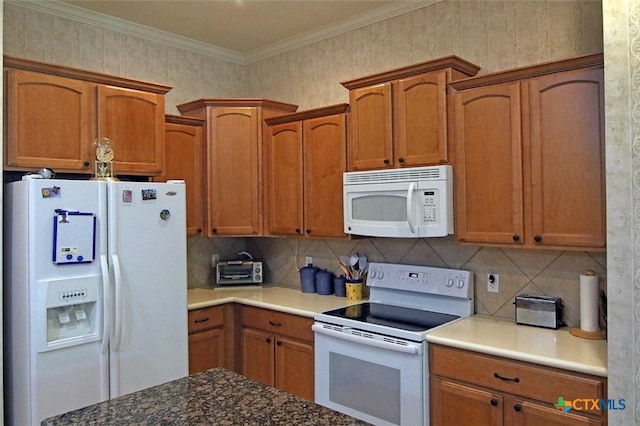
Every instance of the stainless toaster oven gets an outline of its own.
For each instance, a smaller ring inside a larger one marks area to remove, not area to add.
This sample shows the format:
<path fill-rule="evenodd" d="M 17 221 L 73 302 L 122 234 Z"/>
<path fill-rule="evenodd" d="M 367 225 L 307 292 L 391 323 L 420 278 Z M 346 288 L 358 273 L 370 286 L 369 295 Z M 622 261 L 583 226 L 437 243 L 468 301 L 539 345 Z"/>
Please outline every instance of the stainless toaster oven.
<path fill-rule="evenodd" d="M 261 261 L 247 260 L 238 260 L 236 261 L 221 261 L 216 266 L 216 281 L 219 286 L 232 285 L 260 285 L 263 281 L 263 270 Z"/>

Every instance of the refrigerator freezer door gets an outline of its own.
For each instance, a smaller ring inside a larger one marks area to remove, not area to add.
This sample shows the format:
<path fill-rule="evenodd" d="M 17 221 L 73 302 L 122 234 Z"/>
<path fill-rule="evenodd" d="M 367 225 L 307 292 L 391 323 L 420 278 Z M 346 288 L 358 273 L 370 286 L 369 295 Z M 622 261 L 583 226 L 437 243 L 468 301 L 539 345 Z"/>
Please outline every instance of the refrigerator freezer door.
<path fill-rule="evenodd" d="M 6 348 L 5 354 L 6 376 L 7 419 L 9 424 L 38 425 L 44 418 L 108 399 L 108 354 L 100 352 L 103 342 L 103 311 L 101 269 L 98 260 L 72 262 L 57 264 L 53 261 L 55 221 L 62 218 L 55 210 L 88 212 L 96 215 L 98 223 L 106 219 L 106 184 L 97 182 L 36 179 L 7 184 L 5 188 L 5 245 L 5 320 L 10 326 L 5 334 Z M 66 235 L 65 246 L 70 247 L 70 254 L 90 252 L 105 241 L 106 236 L 97 231 L 95 241 L 81 232 L 76 235 L 72 232 Z M 67 219 L 74 227 L 74 216 Z"/>
<path fill-rule="evenodd" d="M 110 382 L 112 398 L 186 376 L 188 371 L 186 247 L 185 185 L 136 182 L 111 182 L 108 187 L 109 207 L 109 259 L 114 277 L 113 284 L 113 302 L 114 320 L 111 326 Z"/>

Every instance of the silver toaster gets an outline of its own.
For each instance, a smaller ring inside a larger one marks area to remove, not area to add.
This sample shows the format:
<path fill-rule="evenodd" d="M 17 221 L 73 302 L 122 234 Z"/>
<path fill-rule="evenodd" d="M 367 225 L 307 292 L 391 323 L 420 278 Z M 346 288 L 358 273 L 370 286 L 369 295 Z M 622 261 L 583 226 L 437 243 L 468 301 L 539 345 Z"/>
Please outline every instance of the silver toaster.
<path fill-rule="evenodd" d="M 556 329 L 564 325 L 562 320 L 563 316 L 563 304 L 561 299 L 556 297 L 533 295 L 522 294 L 515 297 L 515 315 L 516 323 L 547 328 Z"/>

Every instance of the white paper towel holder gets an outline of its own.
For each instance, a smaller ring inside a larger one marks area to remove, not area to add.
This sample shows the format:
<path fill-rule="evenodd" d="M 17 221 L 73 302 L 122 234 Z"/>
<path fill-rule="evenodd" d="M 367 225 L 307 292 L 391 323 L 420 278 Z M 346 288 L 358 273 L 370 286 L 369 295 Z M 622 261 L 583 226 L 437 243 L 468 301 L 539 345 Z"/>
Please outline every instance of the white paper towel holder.
<path fill-rule="evenodd" d="M 569 330 L 571 335 L 581 338 L 593 340 L 606 340 L 606 330 L 601 329 L 598 331 L 587 331 L 580 329 L 582 328 L 574 327 Z M 584 275 L 595 275 L 595 271 L 589 270 Z"/>

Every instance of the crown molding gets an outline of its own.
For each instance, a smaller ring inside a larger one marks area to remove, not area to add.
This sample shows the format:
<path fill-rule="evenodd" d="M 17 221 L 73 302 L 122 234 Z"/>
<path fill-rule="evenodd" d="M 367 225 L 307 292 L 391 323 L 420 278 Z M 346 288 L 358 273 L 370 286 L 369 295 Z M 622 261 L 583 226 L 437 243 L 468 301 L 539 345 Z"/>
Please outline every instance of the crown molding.
<path fill-rule="evenodd" d="M 302 47 L 364 27 L 382 21 L 398 16 L 441 2 L 442 0 L 428 0 L 426 1 L 404 1 L 399 4 L 393 4 L 373 10 L 345 20 L 277 42 L 249 52 L 245 56 L 245 63 L 247 64 L 268 58 L 269 57 Z"/>
<path fill-rule="evenodd" d="M 234 63 L 245 65 L 351 31 L 369 25 L 401 15 L 439 2 L 444 0 L 410 1 L 405 1 L 377 9 L 297 36 L 256 49 L 245 54 L 198 41 L 171 33 L 106 15 L 54 0 L 50 1 L 28 0 L 5 0 L 5 3 L 11 4 L 79 22 L 130 35 Z"/>
<path fill-rule="evenodd" d="M 56 1 L 20 0 L 5 0 L 6 3 L 46 13 L 78 22 L 99 27 L 171 46 L 227 61 L 240 64 L 245 64 L 244 56 L 237 52 L 222 48 L 164 31 L 92 11 L 68 4 Z"/>

